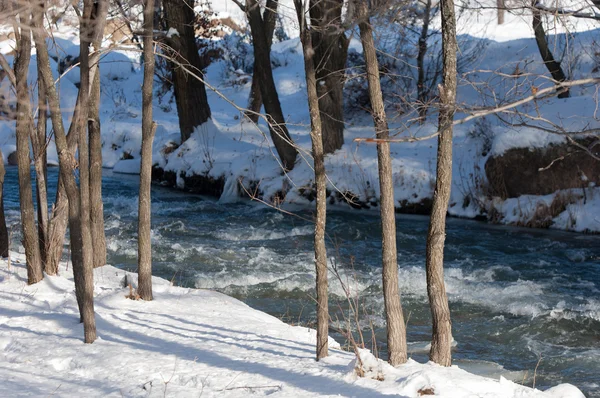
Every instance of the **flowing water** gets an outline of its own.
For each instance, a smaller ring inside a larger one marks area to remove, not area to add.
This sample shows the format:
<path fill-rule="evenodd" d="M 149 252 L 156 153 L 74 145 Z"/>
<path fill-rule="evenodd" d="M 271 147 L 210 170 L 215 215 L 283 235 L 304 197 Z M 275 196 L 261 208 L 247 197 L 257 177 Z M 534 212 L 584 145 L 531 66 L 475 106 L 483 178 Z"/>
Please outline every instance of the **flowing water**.
<path fill-rule="evenodd" d="M 495 226 L 467 220 L 449 219 L 445 255 L 446 279 L 456 343 L 454 359 L 461 367 L 495 375 L 501 374 L 518 382 L 543 388 L 562 382 L 574 383 L 590 397 L 600 397 L 600 236 Z M 314 320 L 314 267 L 312 257 L 312 229 L 309 210 L 298 210 L 295 217 L 251 203 L 221 205 L 213 200 L 153 186 L 152 211 L 153 270 L 155 274 L 183 286 L 215 289 L 236 297 L 256 308 L 295 324 L 311 325 Z M 330 274 L 331 310 L 334 319 L 331 334 L 341 341 L 349 319 L 354 319 L 347 300 L 348 295 L 359 309 L 359 322 L 368 345 L 375 339 L 381 356 L 385 358 L 385 331 L 381 282 L 381 247 L 377 213 L 351 210 L 328 212 L 329 253 L 338 275 Z M 427 344 L 431 331 L 424 270 L 425 246 L 428 218 L 401 216 L 397 219 L 399 279 L 403 305 L 408 324 L 409 349 L 413 359 L 427 361 Z M 133 271 L 136 265 L 137 178 L 107 173 L 104 182 L 105 208 L 109 263 Z M 15 168 L 9 168 L 5 188 L 6 204 L 9 222 L 18 223 L 18 197 Z M 58 171 L 50 169 L 49 180 L 55 185 Z M 351 321 L 351 327 L 356 333 L 356 321 Z"/>

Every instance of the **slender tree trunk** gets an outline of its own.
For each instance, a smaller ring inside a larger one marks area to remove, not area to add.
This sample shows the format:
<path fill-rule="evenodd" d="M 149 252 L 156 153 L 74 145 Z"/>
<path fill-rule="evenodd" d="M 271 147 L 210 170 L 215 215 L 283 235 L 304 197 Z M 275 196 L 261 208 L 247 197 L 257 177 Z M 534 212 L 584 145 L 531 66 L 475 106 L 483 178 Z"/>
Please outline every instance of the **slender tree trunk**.
<path fill-rule="evenodd" d="M 505 18 L 505 1 L 503 0 L 497 0 L 497 24 L 500 25 L 504 24 Z"/>
<path fill-rule="evenodd" d="M 48 226 L 46 257 L 46 268 L 57 271 L 63 254 L 64 243 L 69 217 L 69 211 L 68 196 L 65 189 L 63 174 L 59 174 L 57 191 L 55 201 L 52 207 L 51 215 Z M 74 155 L 77 144 L 77 132 L 75 128 L 76 123 L 72 123 L 70 127 L 67 139 L 70 156 Z M 80 96 L 78 96 L 72 120 L 77 120 L 81 106 Z M 41 70 L 40 65 L 37 70 Z"/>
<path fill-rule="evenodd" d="M 31 43 L 30 16 L 24 17 L 24 10 L 21 14 L 21 32 L 17 47 L 17 57 L 15 63 L 15 70 L 17 101 L 17 112 L 16 129 L 20 202 L 23 243 L 25 250 L 27 266 L 28 284 L 34 284 L 43 279 L 43 268 L 35 220 L 35 213 L 32 195 L 31 166 L 29 143 L 30 132 L 33 127 L 31 123 L 29 89 L 27 78 L 31 56 Z"/>
<path fill-rule="evenodd" d="M 156 125 L 153 121 L 153 112 L 152 105 L 154 70 L 155 60 L 153 50 L 153 28 L 154 0 L 146 0 L 144 12 L 144 31 L 143 46 L 144 68 L 144 78 L 142 92 L 143 103 L 142 114 L 142 142 L 141 157 L 139 203 L 138 224 L 138 294 L 144 300 L 152 300 L 152 265 L 151 242 L 151 183 L 152 161 L 152 146 Z"/>
<path fill-rule="evenodd" d="M 44 270 L 48 275 L 54 275 L 58 272 L 56 268 L 48 268 L 47 263 L 48 223 L 49 223 L 48 215 L 47 176 L 46 130 L 47 120 L 46 94 L 43 84 L 38 83 L 38 113 L 37 128 L 31 130 L 31 139 L 34 158 L 34 164 L 36 172 L 36 190 L 38 217 L 38 226 L 39 242 L 41 258 Z"/>
<path fill-rule="evenodd" d="M 557 62 L 549 48 L 545 31 L 540 11 L 534 5 L 532 8 L 533 20 L 533 28 L 537 45 L 541 56 L 544 63 L 552 77 L 557 82 L 565 82 L 567 79 L 565 74 L 559 62 Z M 570 98 L 570 93 L 568 88 L 563 88 L 558 94 L 558 98 Z"/>
<path fill-rule="evenodd" d="M 392 173 L 392 166 L 389 142 L 384 142 L 377 145 L 380 187 L 380 206 L 382 233 L 383 287 L 385 310 L 387 325 L 388 361 L 394 367 L 407 361 L 406 328 L 404 320 L 398 285 L 398 270 L 396 240 L 396 226 L 394 202 L 394 193 Z M 365 59 L 370 98 L 373 111 L 373 117 L 377 139 L 389 139 L 389 131 L 380 83 L 379 68 L 373 36 L 373 32 L 369 19 L 367 2 L 357 0 L 355 4 L 357 16 L 359 20 L 360 35 Z"/>
<path fill-rule="evenodd" d="M 57 149 L 59 157 L 60 171 L 68 198 L 69 212 L 69 222 L 72 258 L 76 295 L 84 328 L 84 341 L 91 344 L 96 338 L 96 332 L 93 297 L 93 265 L 91 261 L 91 256 L 84 256 L 84 247 L 92 248 L 91 234 L 84 234 L 82 230 L 80 198 L 74 174 L 77 165 L 70 150 L 64 128 L 58 95 L 53 79 L 43 27 L 43 18 L 45 2 L 40 0 L 34 4 L 34 27 L 33 32 L 38 57 L 40 57 L 40 68 L 38 72 L 46 89 L 51 118 L 54 130 Z M 77 123 L 78 119 L 74 119 L 73 123 Z"/>
<path fill-rule="evenodd" d="M 283 115 L 272 72 L 270 60 L 270 51 L 265 30 L 265 25 L 260 14 L 260 6 L 257 0 L 248 0 L 246 3 L 246 11 L 252 34 L 255 63 L 254 66 L 254 73 L 260 81 L 261 92 L 266 114 L 268 115 L 269 123 L 269 128 L 274 145 L 285 170 L 292 170 L 296 161 L 297 151 L 287 129 L 285 119 Z"/>
<path fill-rule="evenodd" d="M 5 170 L 3 156 L 0 150 L 0 256 L 3 258 L 7 258 L 9 255 L 9 234 L 7 229 L 4 208 L 3 186 L 4 184 Z"/>
<path fill-rule="evenodd" d="M 343 89 L 345 77 L 345 70 L 349 40 L 345 35 L 342 25 L 342 12 L 343 0 L 310 0 L 310 11 L 312 39 L 312 43 L 315 53 L 313 57 L 317 80 L 317 91 L 319 98 L 319 106 L 323 130 L 323 140 L 324 152 L 327 154 L 341 148 L 344 142 L 343 132 L 344 128 L 343 97 Z"/>
<path fill-rule="evenodd" d="M 441 104 L 438 120 L 438 132 L 439 130 L 437 157 L 436 182 L 426 248 L 426 263 L 427 285 L 428 294 L 432 316 L 432 342 L 430 352 L 430 360 L 442 366 L 451 366 L 451 346 L 452 338 L 450 314 L 444 279 L 444 248 L 446 229 L 446 217 L 452 182 L 452 124 L 454 119 L 457 83 L 457 57 L 456 24 L 453 0 L 443 0 L 441 4 L 442 30 L 443 80 L 439 87 Z"/>
<path fill-rule="evenodd" d="M 311 138 L 317 196 L 316 201 L 316 216 L 314 238 L 314 245 L 316 265 L 317 318 L 317 330 L 316 357 L 317 361 L 328 356 L 328 327 L 329 323 L 328 302 L 328 281 L 327 258 L 325 242 L 326 212 L 326 173 L 324 163 L 324 153 L 322 135 L 322 128 L 317 89 L 317 80 L 313 57 L 314 53 L 311 36 L 304 14 L 304 6 L 300 0 L 294 0 L 300 27 L 300 32 L 303 49 L 310 118 L 311 122 Z"/>
<path fill-rule="evenodd" d="M 81 105 L 82 109 L 78 120 L 72 120 L 77 124 L 78 138 L 79 182 L 79 220 L 82 245 L 82 257 L 83 269 L 90 281 L 93 279 L 93 248 L 91 231 L 90 212 L 90 179 L 89 156 L 89 148 L 86 119 L 89 102 L 90 86 L 90 67 L 89 50 L 91 42 L 91 32 L 90 23 L 93 5 L 93 0 L 84 0 L 83 5 L 83 16 L 80 23 L 80 82 Z M 91 284 L 92 304 L 93 306 L 93 281 Z M 69 186 L 66 185 L 68 195 L 69 193 Z"/>
<path fill-rule="evenodd" d="M 175 59 L 172 63 L 173 84 L 178 113 L 182 142 L 188 139 L 193 132 L 195 128 L 205 123 L 211 117 L 211 113 L 207 98 L 204 82 L 190 75 L 191 72 L 203 79 L 202 64 L 195 41 L 194 22 L 195 15 L 193 10 L 194 0 L 164 0 L 163 4 L 168 28 L 173 28 L 179 33 L 166 40 L 173 50 L 170 55 Z"/>
<path fill-rule="evenodd" d="M 246 117 L 253 122 L 257 123 L 259 119 L 259 114 L 263 103 L 260 88 L 261 82 L 257 73 L 253 73 L 251 89 L 248 104 L 248 111 L 246 111 Z M 263 11 L 264 30 L 266 34 L 268 51 L 270 52 L 272 41 L 277 19 L 277 14 L 278 0 L 267 0 L 264 12 Z"/>
<path fill-rule="evenodd" d="M 90 217 L 93 246 L 93 262 L 95 268 L 106 264 L 106 240 L 105 236 L 102 191 L 102 151 L 101 128 L 99 115 L 100 99 L 101 92 L 100 87 L 99 57 L 96 52 L 100 50 L 103 30 L 108 10 L 108 0 L 101 0 L 96 3 L 96 11 L 93 16 L 93 38 L 92 43 L 95 53 L 91 58 L 90 69 L 90 75 L 93 75 L 90 94 L 88 120 L 87 124 L 89 137 L 90 167 Z"/>
<path fill-rule="evenodd" d="M 417 91 L 417 97 L 419 120 L 421 124 L 425 122 L 428 106 L 429 98 L 429 90 L 427 89 L 425 73 L 425 64 L 424 60 L 428 49 L 427 42 L 431 12 L 431 0 L 426 0 L 423 20 L 423 24 L 421 29 L 421 33 L 418 44 L 417 66 L 418 70 Z"/>

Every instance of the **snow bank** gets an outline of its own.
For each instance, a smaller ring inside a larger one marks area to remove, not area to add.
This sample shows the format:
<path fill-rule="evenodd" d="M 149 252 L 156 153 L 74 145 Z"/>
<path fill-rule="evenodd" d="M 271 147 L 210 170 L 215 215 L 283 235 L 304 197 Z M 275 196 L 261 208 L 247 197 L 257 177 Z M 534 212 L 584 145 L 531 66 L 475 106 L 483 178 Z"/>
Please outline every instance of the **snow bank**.
<path fill-rule="evenodd" d="M 212 291 L 174 287 L 161 278 L 153 278 L 155 300 L 151 302 L 133 301 L 125 298 L 128 283 L 135 285 L 136 275 L 107 265 L 95 270 L 95 305 L 99 339 L 94 344 L 85 346 L 82 341 L 82 327 L 79 323 L 70 267 L 62 263 L 59 276 L 47 277 L 37 285 L 27 286 L 23 255 L 12 253 L 10 267 L 3 259 L 0 268 L 0 365 L 3 370 L 3 381 L 0 385 L 0 396 L 44 396 L 163 397 L 214 396 L 241 397 L 250 394 L 313 397 L 333 395 L 371 397 L 389 394 L 416 397 L 429 389 L 441 397 L 545 397 L 578 398 L 584 396 L 576 387 L 564 384 L 543 392 L 516 384 L 501 377 L 497 380 L 473 375 L 457 367 L 443 368 L 431 363 L 423 364 L 410 360 L 407 364 L 394 368 L 372 356 L 368 351 L 360 351 L 361 365 L 353 354 L 339 350 L 339 345 L 330 339 L 331 356 L 319 362 L 314 361 L 315 331 L 306 328 L 287 325 L 274 317 L 252 309 L 238 300 Z M 356 366 L 362 366 L 365 377 L 358 377 Z"/>

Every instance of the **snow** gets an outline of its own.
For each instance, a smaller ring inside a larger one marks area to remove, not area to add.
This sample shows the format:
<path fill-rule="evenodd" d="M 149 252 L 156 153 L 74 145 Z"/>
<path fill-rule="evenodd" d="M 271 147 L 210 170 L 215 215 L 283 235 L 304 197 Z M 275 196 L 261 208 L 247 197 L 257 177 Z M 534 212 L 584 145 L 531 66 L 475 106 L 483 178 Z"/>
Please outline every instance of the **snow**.
<path fill-rule="evenodd" d="M 365 350 L 359 350 L 360 364 L 353 353 L 341 351 L 338 344 L 330 338 L 330 356 L 319 362 L 314 361 L 315 330 L 288 325 L 273 317 L 253 309 L 237 300 L 213 291 L 175 287 L 165 280 L 153 277 L 154 302 L 127 300 L 129 282 L 135 287 L 136 275 L 108 265 L 95 270 L 95 304 L 98 340 L 90 345 L 83 344 L 70 267 L 62 263 L 59 276 L 47 277 L 37 285 L 27 286 L 23 254 L 11 253 L 10 265 L 3 260 L 0 266 L 0 351 L 0 366 L 3 370 L 3 381 L 0 385 L 0 396 L 35 396 L 170 397 L 240 397 L 252 394 L 288 397 L 352 396 L 373 397 L 384 395 L 419 397 L 419 391 L 430 389 L 439 397 L 531 397 L 578 398 L 584 396 L 575 386 L 562 384 L 544 392 L 517 384 L 501 376 L 487 377 L 477 376 L 455 366 L 446 368 L 430 363 L 422 364 L 412 360 L 394 369 Z M 361 366 L 365 377 L 359 377 L 355 369 Z"/>

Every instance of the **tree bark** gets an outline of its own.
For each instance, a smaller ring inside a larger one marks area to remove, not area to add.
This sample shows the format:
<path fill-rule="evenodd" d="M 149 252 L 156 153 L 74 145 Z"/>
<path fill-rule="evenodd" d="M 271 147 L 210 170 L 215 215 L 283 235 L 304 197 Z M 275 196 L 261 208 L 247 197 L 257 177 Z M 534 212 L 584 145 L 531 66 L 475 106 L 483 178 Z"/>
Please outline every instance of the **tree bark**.
<path fill-rule="evenodd" d="M 534 5 L 532 8 L 533 22 L 533 28 L 537 45 L 543 61 L 545 65 L 552 77 L 557 82 L 565 82 L 567 79 L 565 74 L 559 62 L 557 62 L 549 48 L 545 31 L 540 11 Z M 558 98 L 570 98 L 570 92 L 568 88 L 562 88 L 558 94 Z"/>
<path fill-rule="evenodd" d="M 433 198 L 432 209 L 426 248 L 426 267 L 428 296 L 432 315 L 432 342 L 429 356 L 431 361 L 443 366 L 451 366 L 451 347 L 452 337 L 450 312 L 445 288 L 443 264 L 446 223 L 446 217 L 452 182 L 452 126 L 455 110 L 457 82 L 457 57 L 456 24 L 453 0 L 443 0 L 441 4 L 442 30 L 443 80 L 439 87 L 441 104 L 438 120 L 438 142 L 436 176 L 436 185 Z"/>
<path fill-rule="evenodd" d="M 431 12 L 431 0 L 426 0 L 423 20 L 423 24 L 421 29 L 421 33 L 418 44 L 417 66 L 418 70 L 417 89 L 417 101 L 419 120 L 421 124 L 425 122 L 428 108 L 429 96 L 429 91 L 426 84 L 425 69 L 425 64 L 424 60 L 428 49 L 427 42 Z"/>
<path fill-rule="evenodd" d="M 172 49 L 170 55 L 174 60 L 171 64 L 172 68 L 173 84 L 177 107 L 182 142 L 188 139 L 197 127 L 207 122 L 211 115 L 204 82 L 189 75 L 193 73 L 203 79 L 202 64 L 195 41 L 193 0 L 164 0 L 163 4 L 168 28 L 174 28 L 178 33 L 171 36 L 167 41 Z"/>
<path fill-rule="evenodd" d="M 76 295 L 84 328 L 84 343 L 92 343 L 96 338 L 96 332 L 93 297 L 93 266 L 90 256 L 83 253 L 92 246 L 90 233 L 84 234 L 81 227 L 86 224 L 81 222 L 81 215 L 80 198 L 74 174 L 76 163 L 70 151 L 63 123 L 58 94 L 53 79 L 43 27 L 44 1 L 39 1 L 34 4 L 34 25 L 33 34 L 41 67 L 38 72 L 46 89 L 51 118 L 55 134 L 55 138 L 60 167 L 60 172 L 68 199 L 69 211 L 69 222 L 72 258 Z M 73 123 L 78 123 L 75 117 Z M 81 87 L 85 87 L 83 83 Z"/>
<path fill-rule="evenodd" d="M 143 103 L 142 114 L 142 138 L 138 222 L 138 294 L 142 300 L 153 300 L 152 289 L 152 264 L 151 241 L 151 184 L 152 162 L 152 146 L 156 125 L 153 121 L 153 112 L 152 105 L 154 70 L 155 60 L 152 46 L 153 40 L 154 0 L 146 0 L 144 12 L 144 35 L 143 42 L 144 78 L 142 92 Z"/>
<path fill-rule="evenodd" d="M 325 154 L 332 153 L 343 146 L 344 140 L 343 88 L 345 77 L 345 70 L 349 40 L 345 35 L 342 25 L 342 0 L 310 0 L 310 11 L 312 39 L 312 43 L 315 53 L 313 58 L 317 81 L 317 91 L 319 98 L 319 105 L 323 130 L 323 146 Z"/>
<path fill-rule="evenodd" d="M 99 57 L 96 52 L 100 50 L 102 37 L 108 9 L 108 1 L 100 0 L 96 2 L 93 14 L 92 41 L 94 52 L 93 59 L 90 65 L 90 75 L 93 76 L 91 86 L 87 127 L 88 127 L 90 160 L 89 168 L 90 184 L 90 218 L 93 247 L 93 260 L 94 268 L 106 265 L 106 241 L 104 223 L 102 192 L 102 151 L 101 128 L 99 113 L 101 91 L 100 86 Z"/>
<path fill-rule="evenodd" d="M 39 242 L 41 259 L 44 270 L 48 275 L 55 275 L 58 270 L 47 266 L 47 259 L 48 227 L 49 220 L 47 188 L 47 164 L 46 141 L 47 119 L 46 93 L 43 84 L 38 83 L 38 112 L 37 129 L 31 129 L 31 139 L 34 158 L 34 164 L 36 172 L 36 193 L 37 201 Z M 39 68 L 39 59 L 37 62 Z"/>
<path fill-rule="evenodd" d="M 505 1 L 503 0 L 497 0 L 497 24 L 500 25 L 504 24 L 505 18 Z"/>
<path fill-rule="evenodd" d="M 316 361 L 328 356 L 328 327 L 329 323 L 328 302 L 328 281 L 327 258 L 325 242 L 326 212 L 326 173 L 324 163 L 324 151 L 323 147 L 321 115 L 319 111 L 319 103 L 317 89 L 317 80 L 313 57 L 315 53 L 313 49 L 311 35 L 304 16 L 304 7 L 301 0 L 294 0 L 300 27 L 300 32 L 303 49 L 309 109 L 311 124 L 311 138 L 316 188 L 316 214 L 314 238 L 314 246 L 316 265 L 317 318 Z"/>
<path fill-rule="evenodd" d="M 48 229 L 48 233 L 46 267 L 49 269 L 58 269 L 59 264 L 62 257 L 65 236 L 69 219 L 69 211 L 68 196 L 65 189 L 64 178 L 61 172 L 58 179 L 58 184 L 55 201 L 52 207 L 52 214 L 49 220 Z M 70 156 L 74 156 L 77 145 L 78 138 L 76 128 L 76 123 L 71 123 L 67 137 L 67 145 Z M 78 95 L 72 120 L 78 120 L 81 107 L 81 97 Z M 43 69 L 38 65 L 38 70 Z"/>
<path fill-rule="evenodd" d="M 270 59 L 270 48 L 265 30 L 265 24 L 260 14 L 260 8 L 258 0 L 248 0 L 246 3 L 246 12 L 251 29 L 255 61 L 254 66 L 254 72 L 261 83 L 260 87 L 266 113 L 268 117 L 270 134 L 279 157 L 285 170 L 292 170 L 296 161 L 297 151 L 287 129 L 285 119 L 283 115 L 275 83 L 273 77 Z"/>
<path fill-rule="evenodd" d="M 262 99 L 260 86 L 261 84 L 258 74 L 253 72 L 251 88 L 248 104 L 248 111 L 246 111 L 246 117 L 254 123 L 258 123 L 260 111 L 263 103 Z M 277 19 L 277 14 L 278 0 L 267 0 L 264 12 L 262 18 L 264 22 L 264 30 L 266 34 L 268 51 L 270 52 Z"/>
<path fill-rule="evenodd" d="M 73 120 L 73 123 L 77 123 L 79 172 L 79 215 L 78 219 L 82 244 L 82 250 L 81 248 L 83 268 L 86 278 L 93 279 L 93 249 L 90 218 L 90 179 L 89 156 L 89 147 L 87 131 L 87 111 L 89 103 L 90 85 L 90 69 L 89 50 L 91 42 L 91 31 L 90 23 L 93 5 L 93 0 L 84 0 L 83 5 L 83 16 L 80 20 L 80 87 L 81 101 L 80 105 L 82 108 L 78 120 Z M 93 282 L 91 285 L 92 303 L 93 306 Z M 69 195 L 69 185 L 66 184 L 67 191 L 67 195 Z M 69 196 L 69 203 L 73 200 Z M 71 233 L 75 232 L 71 227 Z M 94 329 L 94 340 L 96 338 Z M 77 185 L 72 185 L 75 189 Z"/>
<path fill-rule="evenodd" d="M 398 271 L 396 237 L 396 227 L 392 170 L 392 165 L 389 142 L 381 142 L 377 147 L 380 187 L 380 205 L 382 236 L 382 264 L 384 300 L 387 328 L 388 361 L 393 367 L 407 362 L 406 328 L 401 303 L 398 284 Z M 359 21 L 360 34 L 366 66 L 367 77 L 376 135 L 378 139 L 389 139 L 389 131 L 380 83 L 379 68 L 373 36 L 373 31 L 369 20 L 368 7 L 366 2 L 355 0 L 355 11 Z"/>
<path fill-rule="evenodd" d="M 15 62 L 15 70 L 17 101 L 17 110 L 16 129 L 20 203 L 23 243 L 25 250 L 27 266 L 28 284 L 34 284 L 43 279 L 43 269 L 35 218 L 35 213 L 32 195 L 31 166 L 29 143 L 30 132 L 33 128 L 31 121 L 31 112 L 27 78 L 31 56 L 31 43 L 30 16 L 24 17 L 27 13 L 22 10 L 21 17 L 21 32 L 17 47 L 17 56 Z"/>
<path fill-rule="evenodd" d="M 0 257 L 5 258 L 9 257 L 9 234 L 7 229 L 4 208 L 4 200 L 3 191 L 5 172 L 4 162 L 3 157 L 0 150 Z"/>

